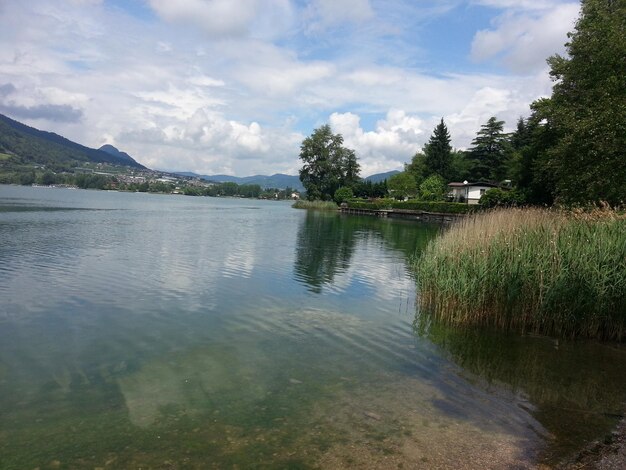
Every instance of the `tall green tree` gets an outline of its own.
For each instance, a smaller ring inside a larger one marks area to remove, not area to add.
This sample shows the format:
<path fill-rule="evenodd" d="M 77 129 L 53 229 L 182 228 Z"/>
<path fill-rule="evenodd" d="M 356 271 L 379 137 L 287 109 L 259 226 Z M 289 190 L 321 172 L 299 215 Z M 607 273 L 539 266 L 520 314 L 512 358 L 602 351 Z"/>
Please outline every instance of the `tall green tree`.
<path fill-rule="evenodd" d="M 547 121 L 557 134 L 556 144 L 547 152 L 546 163 L 554 174 L 556 197 L 565 203 L 583 203 L 591 201 L 605 200 L 613 204 L 624 203 L 626 197 L 626 0 L 583 0 L 580 16 L 566 46 L 567 57 L 556 55 L 548 59 L 552 78 L 556 81 L 551 98 L 545 105 Z"/>
<path fill-rule="evenodd" d="M 394 198 L 398 199 L 402 199 L 416 195 L 418 191 L 418 187 L 415 178 L 408 172 L 404 171 L 393 175 L 388 179 L 387 184 L 389 191 Z"/>
<path fill-rule="evenodd" d="M 346 187 L 351 187 L 355 185 L 360 179 L 359 175 L 360 171 L 360 166 L 354 150 L 343 148 L 342 165 L 342 175 L 343 179 L 341 184 Z"/>
<path fill-rule="evenodd" d="M 522 193 L 527 203 L 541 205 L 552 205 L 555 197 L 555 183 L 554 174 L 546 157 L 548 151 L 556 144 L 556 134 L 554 128 L 546 118 L 550 100 L 541 99 L 531 105 L 531 115 L 527 120 L 520 119 L 516 130 L 511 137 L 511 143 L 514 150 L 515 164 L 512 174 L 513 183 Z"/>
<path fill-rule="evenodd" d="M 300 158 L 303 163 L 300 173 L 300 179 L 307 192 L 307 199 L 312 200 L 332 200 L 336 190 L 342 186 L 350 186 L 357 182 L 360 168 L 354 150 L 343 147 L 343 138 L 341 134 L 333 134 L 330 126 L 326 124 L 317 129 L 301 143 Z"/>
<path fill-rule="evenodd" d="M 425 201 L 440 201 L 444 200 L 446 195 L 447 189 L 445 182 L 442 177 L 436 174 L 433 174 L 423 181 L 419 188 L 419 194 L 421 199 Z"/>
<path fill-rule="evenodd" d="M 429 175 L 436 174 L 448 182 L 451 176 L 452 155 L 451 137 L 442 117 L 440 122 L 435 128 L 428 142 L 423 148 L 424 158 L 424 164 Z"/>
<path fill-rule="evenodd" d="M 404 172 L 408 173 L 414 178 L 416 182 L 416 186 L 419 186 L 428 175 L 428 168 L 426 164 L 426 157 L 423 152 L 418 151 L 412 158 L 410 163 L 405 164 Z"/>
<path fill-rule="evenodd" d="M 472 142 L 472 146 L 469 150 L 469 157 L 472 161 L 472 166 L 471 175 L 473 179 L 482 180 L 501 181 L 506 175 L 506 166 L 510 151 L 507 134 L 503 132 L 504 121 L 498 121 L 495 117 L 491 117 L 481 128 L 478 132 L 476 137 Z"/>

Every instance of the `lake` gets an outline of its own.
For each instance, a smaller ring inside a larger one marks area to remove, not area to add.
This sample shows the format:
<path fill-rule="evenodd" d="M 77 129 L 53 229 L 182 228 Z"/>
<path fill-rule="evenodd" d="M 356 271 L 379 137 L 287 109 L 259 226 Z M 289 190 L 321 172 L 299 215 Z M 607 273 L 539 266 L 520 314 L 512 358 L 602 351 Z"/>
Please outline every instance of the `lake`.
<path fill-rule="evenodd" d="M 626 395 L 626 349 L 621 345 L 452 329 L 431 323 L 416 310 L 415 280 L 410 269 L 413 258 L 442 228 L 413 222 L 293 210 L 287 202 L 173 196 L 0 185 L 0 469 L 63 468 L 533 468 L 539 463 L 554 463 L 610 431 L 620 416 Z"/>

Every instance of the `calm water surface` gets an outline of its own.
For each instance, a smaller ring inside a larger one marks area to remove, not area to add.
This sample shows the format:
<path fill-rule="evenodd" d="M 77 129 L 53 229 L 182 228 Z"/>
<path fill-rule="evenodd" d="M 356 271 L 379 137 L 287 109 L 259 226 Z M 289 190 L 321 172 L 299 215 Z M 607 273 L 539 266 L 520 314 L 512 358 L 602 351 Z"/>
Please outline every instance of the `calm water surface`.
<path fill-rule="evenodd" d="M 546 338 L 495 335 L 482 331 L 454 331 L 415 320 L 415 282 L 408 267 L 412 256 L 439 232 L 436 226 L 293 210 L 288 203 L 0 186 L 0 469 L 59 468 L 532 468 L 540 462 L 552 463 L 612 428 L 626 398 L 626 352 L 622 346 L 582 342 L 556 342 Z"/>

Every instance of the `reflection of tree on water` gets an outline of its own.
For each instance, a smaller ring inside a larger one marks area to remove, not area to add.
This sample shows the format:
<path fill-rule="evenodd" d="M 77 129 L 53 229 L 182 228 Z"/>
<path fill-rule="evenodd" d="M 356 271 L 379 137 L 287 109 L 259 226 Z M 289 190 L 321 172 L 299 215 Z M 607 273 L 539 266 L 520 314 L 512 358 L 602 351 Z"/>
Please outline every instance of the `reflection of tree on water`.
<path fill-rule="evenodd" d="M 402 251 L 406 256 L 407 263 L 411 261 L 416 252 L 424 248 L 426 244 L 438 231 L 439 227 L 435 225 L 370 217 L 343 216 L 333 213 L 309 211 L 299 228 L 296 252 L 295 271 L 297 279 L 307 284 L 311 291 L 320 293 L 324 284 L 331 284 L 337 274 L 344 272 L 348 269 L 358 240 L 367 240 L 372 237 L 384 242 L 392 249 Z"/>
<path fill-rule="evenodd" d="M 610 432 L 623 412 L 626 395 L 626 376 L 623 368 L 626 363 L 626 349 L 621 345 L 603 344 L 591 341 L 563 341 L 545 337 L 510 335 L 478 329 L 453 328 L 430 322 L 425 316 L 418 314 L 414 327 L 418 335 L 424 336 L 441 348 L 448 357 L 470 375 L 485 381 L 487 387 L 504 386 L 529 402 L 524 406 L 550 433 L 552 438 L 544 456 L 546 460 L 553 460 L 581 449 L 586 443 Z"/>
<path fill-rule="evenodd" d="M 308 211 L 304 222 L 300 225 L 296 253 L 295 270 L 297 279 L 306 283 L 313 292 L 321 292 L 323 285 L 332 283 L 336 274 L 345 271 L 349 266 L 355 245 L 355 230 L 354 223 L 348 218 L 322 212 Z"/>

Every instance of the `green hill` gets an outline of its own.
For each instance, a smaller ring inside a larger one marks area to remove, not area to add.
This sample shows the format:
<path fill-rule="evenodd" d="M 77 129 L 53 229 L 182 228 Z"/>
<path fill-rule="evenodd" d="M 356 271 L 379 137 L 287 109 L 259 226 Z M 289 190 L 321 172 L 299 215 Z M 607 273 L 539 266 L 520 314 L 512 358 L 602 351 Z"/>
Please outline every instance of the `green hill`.
<path fill-rule="evenodd" d="M 16 121 L 0 114 L 0 154 L 5 161 L 9 160 L 14 164 L 38 164 L 54 168 L 59 168 L 80 166 L 81 163 L 104 163 L 144 169 L 144 167 L 126 154 L 121 155 L 91 148 L 81 145 L 54 133 L 39 130 Z"/>

